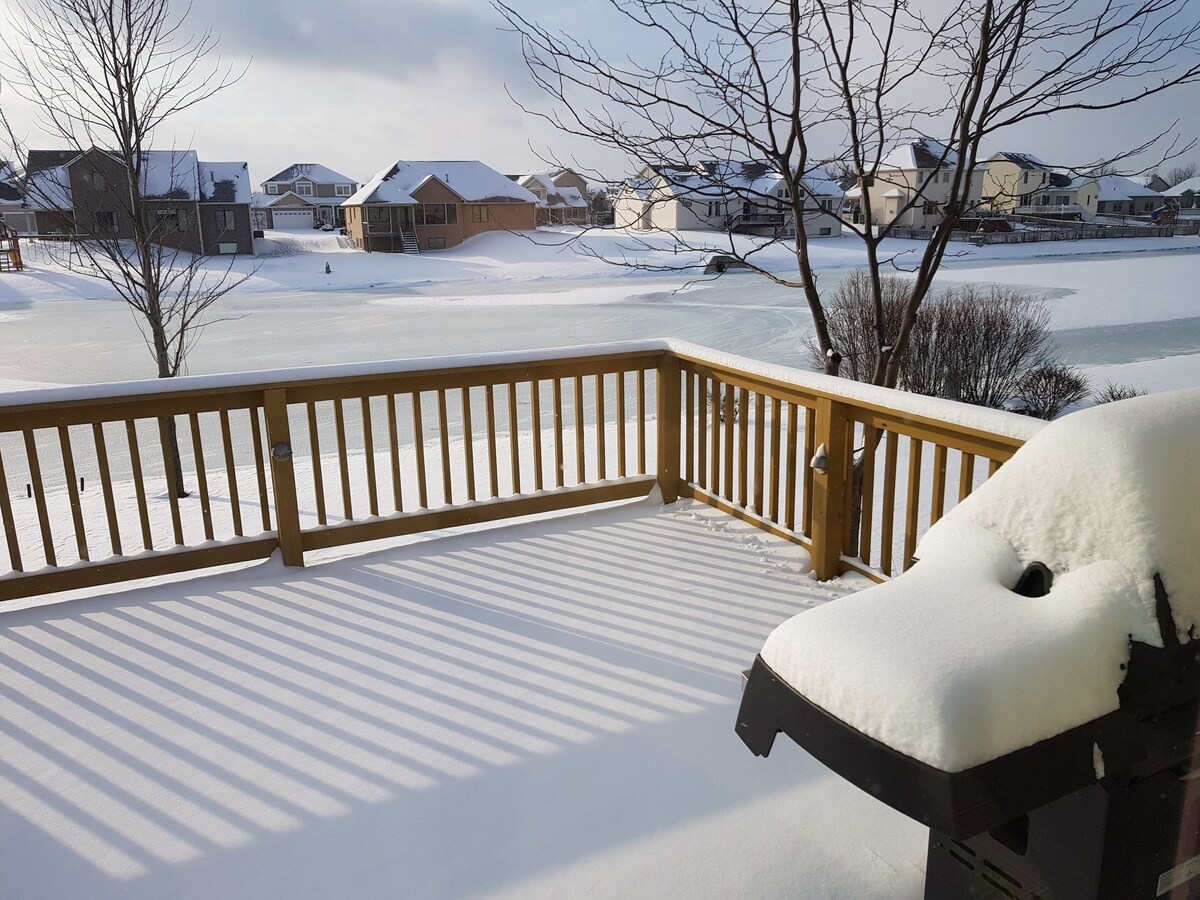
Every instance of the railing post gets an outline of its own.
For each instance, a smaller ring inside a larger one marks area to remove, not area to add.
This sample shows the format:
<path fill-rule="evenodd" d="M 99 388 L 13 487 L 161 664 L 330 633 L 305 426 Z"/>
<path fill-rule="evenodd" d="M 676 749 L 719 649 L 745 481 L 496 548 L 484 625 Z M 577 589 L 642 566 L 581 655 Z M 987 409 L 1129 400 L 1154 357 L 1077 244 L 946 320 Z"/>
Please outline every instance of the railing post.
<path fill-rule="evenodd" d="M 842 572 L 841 559 L 849 525 L 849 508 L 853 477 L 849 440 L 849 419 L 846 404 L 827 398 L 821 398 L 817 401 L 815 446 L 825 448 L 825 471 L 815 470 L 813 480 L 812 527 L 812 563 L 819 580 L 827 580 L 838 576 Z M 811 465 L 812 460 L 804 460 L 803 465 Z"/>
<path fill-rule="evenodd" d="M 657 372 L 657 483 L 664 503 L 673 503 L 678 499 L 680 476 L 680 429 L 681 409 L 680 366 L 678 358 L 669 352 L 664 352 L 659 359 Z"/>
<path fill-rule="evenodd" d="M 278 537 L 283 563 L 288 566 L 304 566 L 304 561 L 292 452 L 290 429 L 287 411 L 286 389 L 276 388 L 264 391 L 264 406 Z"/>

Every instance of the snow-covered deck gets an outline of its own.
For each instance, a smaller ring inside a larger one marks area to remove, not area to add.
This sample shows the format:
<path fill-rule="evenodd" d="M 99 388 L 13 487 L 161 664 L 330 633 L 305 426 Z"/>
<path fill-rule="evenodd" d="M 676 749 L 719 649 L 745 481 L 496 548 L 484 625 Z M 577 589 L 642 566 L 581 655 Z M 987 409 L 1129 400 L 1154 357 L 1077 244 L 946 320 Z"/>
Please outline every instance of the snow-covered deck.
<path fill-rule="evenodd" d="M 706 506 L 646 502 L 429 540 L 289 571 L 273 562 L 241 571 L 0 614 L 0 896 L 18 898 L 456 898 L 460 897 L 919 898 L 927 832 L 832 775 L 788 741 L 779 741 L 769 761 L 754 758 L 733 733 L 741 675 L 772 628 L 798 610 L 852 589 L 852 582 L 823 587 L 806 577 L 806 553 Z"/>

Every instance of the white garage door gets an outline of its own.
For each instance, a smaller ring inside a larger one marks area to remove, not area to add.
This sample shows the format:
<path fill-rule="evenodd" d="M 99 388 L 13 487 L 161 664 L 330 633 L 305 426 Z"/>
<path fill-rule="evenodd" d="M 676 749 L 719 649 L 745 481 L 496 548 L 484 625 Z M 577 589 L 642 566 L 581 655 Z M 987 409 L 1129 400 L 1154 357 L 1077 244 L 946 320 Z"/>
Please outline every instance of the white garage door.
<path fill-rule="evenodd" d="M 272 214 L 274 229 L 299 229 L 306 228 L 311 229 L 313 225 L 313 216 L 311 210 L 293 211 L 274 210 Z"/>

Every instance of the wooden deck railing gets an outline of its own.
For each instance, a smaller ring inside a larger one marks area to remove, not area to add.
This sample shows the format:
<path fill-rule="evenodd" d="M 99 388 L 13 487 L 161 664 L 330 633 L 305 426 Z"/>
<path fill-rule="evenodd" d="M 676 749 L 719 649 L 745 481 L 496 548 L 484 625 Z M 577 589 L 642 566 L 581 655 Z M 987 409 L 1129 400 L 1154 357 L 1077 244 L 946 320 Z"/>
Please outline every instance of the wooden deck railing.
<path fill-rule="evenodd" d="M 1027 426 L 1005 419 L 1007 436 L 907 412 L 881 401 L 905 396 L 869 388 L 870 398 L 854 400 L 833 391 L 849 383 L 779 370 L 761 374 L 674 342 L 646 342 L 558 353 L 525 353 L 443 366 L 427 361 L 74 388 L 0 396 L 0 516 L 9 570 L 0 565 L 0 600 L 260 559 L 279 551 L 285 564 L 302 565 L 307 551 L 645 496 L 657 485 L 666 503 L 681 495 L 706 502 L 810 549 L 820 578 L 856 568 L 880 579 L 909 563 L 918 533 L 1015 451 Z M 860 460 L 863 505 L 860 538 L 850 545 L 854 459 Z M 189 495 L 182 499 L 167 490 L 177 464 L 174 443 Z M 822 444 L 826 451 L 823 472 L 808 465 Z M 900 486 L 900 459 L 907 460 L 907 480 Z"/>

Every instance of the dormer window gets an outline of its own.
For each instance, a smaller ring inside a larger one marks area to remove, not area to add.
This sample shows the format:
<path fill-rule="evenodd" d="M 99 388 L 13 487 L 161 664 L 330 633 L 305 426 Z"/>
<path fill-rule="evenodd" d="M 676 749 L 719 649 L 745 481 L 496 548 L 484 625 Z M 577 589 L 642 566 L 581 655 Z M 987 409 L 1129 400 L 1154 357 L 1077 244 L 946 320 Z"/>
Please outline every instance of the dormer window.
<path fill-rule="evenodd" d="M 296 193 L 301 196 L 312 196 L 313 192 L 313 186 L 311 182 L 296 182 Z"/>
<path fill-rule="evenodd" d="M 279 193 L 279 188 L 277 184 L 270 183 L 266 185 L 266 193 L 271 195 L 275 195 Z"/>

